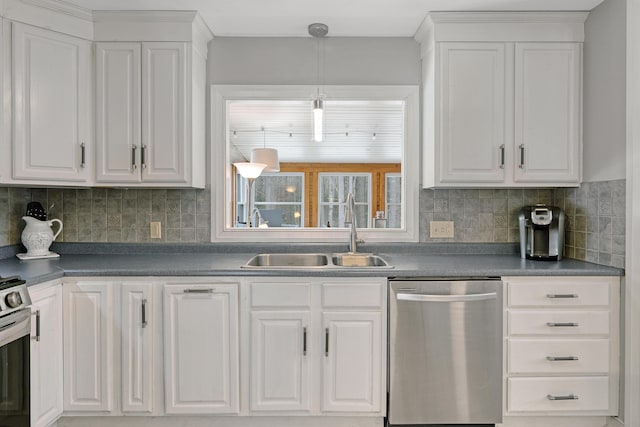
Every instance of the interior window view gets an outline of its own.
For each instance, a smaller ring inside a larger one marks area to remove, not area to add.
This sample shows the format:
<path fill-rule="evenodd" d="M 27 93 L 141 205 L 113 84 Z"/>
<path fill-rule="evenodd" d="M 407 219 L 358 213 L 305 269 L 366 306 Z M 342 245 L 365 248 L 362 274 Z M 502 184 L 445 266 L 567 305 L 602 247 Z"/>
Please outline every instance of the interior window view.
<path fill-rule="evenodd" d="M 640 427 L 640 0 L 0 0 L 0 427 Z"/>
<path fill-rule="evenodd" d="M 403 219 L 402 208 L 402 152 L 405 135 L 404 101 L 347 101 L 327 100 L 323 102 L 322 140 L 317 142 L 312 134 L 314 123 L 310 118 L 308 101 L 291 101 L 239 100 L 227 102 L 229 147 L 235 172 L 233 209 L 234 227 L 258 227 L 323 228 L 346 227 L 344 220 L 347 194 L 352 193 L 356 202 L 357 228 L 401 228 Z M 270 162 L 256 178 L 250 178 L 242 174 L 247 165 L 262 162 Z"/>

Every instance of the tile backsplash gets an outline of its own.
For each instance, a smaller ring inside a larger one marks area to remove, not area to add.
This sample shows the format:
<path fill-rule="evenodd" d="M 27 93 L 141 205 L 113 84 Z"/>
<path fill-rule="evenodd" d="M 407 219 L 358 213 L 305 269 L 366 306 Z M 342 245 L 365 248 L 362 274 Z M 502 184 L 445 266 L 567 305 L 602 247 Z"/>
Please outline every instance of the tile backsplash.
<path fill-rule="evenodd" d="M 425 243 L 444 242 L 515 242 L 519 240 L 517 214 L 522 206 L 538 203 L 552 204 L 564 208 L 568 221 L 564 256 L 624 268 L 625 224 L 625 180 L 603 182 L 585 183 L 579 188 L 565 189 L 449 189 L 421 190 L 420 195 L 420 241 Z M 24 224 L 21 218 L 29 201 L 40 201 L 49 212 L 49 217 L 62 219 L 65 229 L 57 240 L 68 242 L 209 242 L 211 217 L 210 190 L 183 189 L 37 189 L 0 187 L 0 246 L 19 243 Z M 434 221 L 454 221 L 454 239 L 432 239 L 429 235 L 429 222 Z M 149 223 L 158 220 L 162 223 L 162 239 L 150 239 Z"/>
<path fill-rule="evenodd" d="M 21 218 L 29 201 L 39 201 L 49 213 L 49 218 L 58 218 L 63 221 L 64 229 L 56 241 L 75 242 L 210 242 L 210 194 L 208 190 L 183 189 L 178 190 L 152 189 L 41 189 L 9 188 L 0 187 L 0 245 L 14 244 L 20 242 L 20 234 L 24 226 Z M 162 225 L 162 237 L 158 239 L 150 239 L 150 221 L 160 221 Z"/>
<path fill-rule="evenodd" d="M 560 189 L 555 190 L 555 204 L 564 210 L 568 220 L 565 247 L 565 255 L 568 257 L 620 268 L 624 268 L 625 254 L 625 202 L 626 184 L 625 179 L 599 182 L 583 183 L 580 188 Z"/>

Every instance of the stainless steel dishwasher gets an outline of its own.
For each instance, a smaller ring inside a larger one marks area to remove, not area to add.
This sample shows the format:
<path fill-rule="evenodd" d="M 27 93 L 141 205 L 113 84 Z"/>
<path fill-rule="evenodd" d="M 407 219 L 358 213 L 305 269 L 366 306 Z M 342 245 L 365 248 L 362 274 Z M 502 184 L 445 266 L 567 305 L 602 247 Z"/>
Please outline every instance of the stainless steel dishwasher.
<path fill-rule="evenodd" d="M 389 398 L 388 425 L 442 425 L 446 424 L 493 425 L 502 421 L 502 283 L 499 279 L 485 278 L 470 278 L 456 281 L 403 279 L 391 279 L 390 284 L 389 313 Z"/>

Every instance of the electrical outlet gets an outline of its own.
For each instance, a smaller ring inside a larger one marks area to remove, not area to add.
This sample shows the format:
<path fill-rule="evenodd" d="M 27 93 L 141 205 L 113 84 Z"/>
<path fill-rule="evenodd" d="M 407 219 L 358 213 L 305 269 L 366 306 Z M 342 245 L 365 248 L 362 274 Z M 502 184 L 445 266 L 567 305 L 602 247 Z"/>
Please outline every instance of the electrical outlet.
<path fill-rule="evenodd" d="M 154 222 L 150 222 L 150 238 L 155 239 L 160 239 L 161 237 L 161 223 L 160 221 L 156 221 Z"/>
<path fill-rule="evenodd" d="M 454 238 L 454 221 L 430 221 L 430 238 Z"/>

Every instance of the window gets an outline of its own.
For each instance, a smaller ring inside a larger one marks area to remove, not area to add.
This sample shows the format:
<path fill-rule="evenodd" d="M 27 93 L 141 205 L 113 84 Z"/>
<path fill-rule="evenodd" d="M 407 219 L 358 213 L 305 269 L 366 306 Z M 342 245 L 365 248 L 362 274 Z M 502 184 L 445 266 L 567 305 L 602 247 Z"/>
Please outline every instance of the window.
<path fill-rule="evenodd" d="M 300 173 L 264 173 L 254 182 L 254 207 L 258 209 L 265 220 L 267 220 L 269 226 L 282 227 L 302 227 L 304 216 L 304 174 Z"/>
<path fill-rule="evenodd" d="M 401 187 L 402 189 L 401 174 L 395 173 L 387 173 L 385 176 L 385 215 L 388 222 L 386 227 L 393 228 L 400 228 L 402 219 L 402 200 L 401 198 L 402 194 Z"/>
<path fill-rule="evenodd" d="M 319 176 L 319 204 L 318 209 L 319 227 L 345 227 L 344 220 L 346 206 L 345 203 L 347 195 L 350 191 L 354 195 L 356 208 L 356 216 L 357 226 L 360 228 L 368 227 L 371 214 L 371 173 L 336 174 L 322 173 Z"/>

